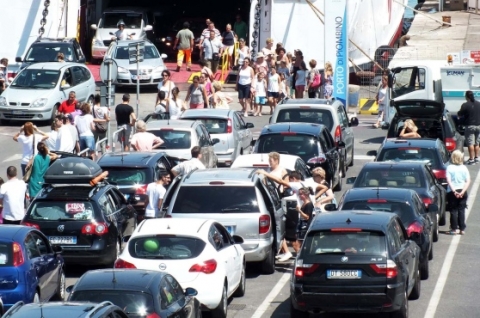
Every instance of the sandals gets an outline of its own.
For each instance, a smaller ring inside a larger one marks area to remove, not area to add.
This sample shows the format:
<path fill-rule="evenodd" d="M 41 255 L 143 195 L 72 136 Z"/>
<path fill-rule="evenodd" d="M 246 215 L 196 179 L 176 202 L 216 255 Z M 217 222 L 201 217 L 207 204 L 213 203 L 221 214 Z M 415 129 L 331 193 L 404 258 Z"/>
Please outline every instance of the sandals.
<path fill-rule="evenodd" d="M 447 234 L 452 235 L 457 235 L 457 232 L 452 230 L 448 232 L 447 233 Z"/>

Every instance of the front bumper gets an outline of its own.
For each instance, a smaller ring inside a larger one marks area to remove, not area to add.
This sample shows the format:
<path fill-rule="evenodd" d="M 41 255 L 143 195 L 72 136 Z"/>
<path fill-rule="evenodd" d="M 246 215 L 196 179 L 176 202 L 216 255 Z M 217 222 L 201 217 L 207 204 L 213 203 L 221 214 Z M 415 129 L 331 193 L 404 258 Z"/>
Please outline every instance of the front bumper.
<path fill-rule="evenodd" d="M 133 86 L 137 85 L 137 83 L 136 79 L 133 79 L 133 75 L 129 73 L 118 73 L 117 78 L 115 82 L 115 84 L 123 86 Z M 140 75 L 145 77 L 144 78 L 139 80 L 139 84 L 143 86 L 146 85 L 158 85 L 158 84 L 161 80 L 161 72 L 156 72 L 148 75 Z"/>
<path fill-rule="evenodd" d="M 46 109 L 48 108 L 37 108 L 39 109 L 31 108 L 24 108 L 20 107 L 16 108 L 2 107 L 0 110 L 0 118 L 6 120 L 19 121 L 23 121 L 27 120 L 32 121 L 41 121 L 50 120 L 52 113 L 52 108 Z"/>

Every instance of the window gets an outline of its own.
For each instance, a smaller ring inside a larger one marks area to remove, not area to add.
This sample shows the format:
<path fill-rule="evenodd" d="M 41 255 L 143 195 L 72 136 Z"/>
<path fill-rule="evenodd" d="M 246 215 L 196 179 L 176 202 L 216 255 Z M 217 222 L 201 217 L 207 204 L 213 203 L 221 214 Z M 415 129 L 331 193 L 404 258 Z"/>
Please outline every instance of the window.
<path fill-rule="evenodd" d="M 191 132 L 189 131 L 177 130 L 163 129 L 154 129 L 148 131 L 161 138 L 164 142 L 161 147 L 167 149 L 191 149 Z"/>
<path fill-rule="evenodd" d="M 35 238 L 30 234 L 28 234 L 24 242 L 25 247 L 27 254 L 30 260 L 31 259 L 42 256 L 41 255 L 39 250 L 38 250 Z"/>
<path fill-rule="evenodd" d="M 86 81 L 86 80 L 84 77 L 84 72 L 81 67 L 80 67 L 77 66 L 72 68 L 72 73 L 73 77 L 74 85 L 78 85 Z"/>
<path fill-rule="evenodd" d="M 123 20 L 126 25 L 126 29 L 136 29 L 141 28 L 142 22 L 142 13 L 133 13 L 135 12 L 130 13 L 118 12 L 120 13 L 112 12 L 107 12 L 103 14 L 101 25 L 99 25 L 99 28 L 112 28 L 117 29 L 117 24 L 119 20 Z"/>
<path fill-rule="evenodd" d="M 99 198 L 98 203 L 103 213 L 108 216 L 114 213 L 115 211 L 111 201 L 107 195 L 108 194 L 104 194 Z"/>
<path fill-rule="evenodd" d="M 108 177 L 110 181 L 118 185 L 129 185 L 131 186 L 139 184 L 147 184 L 153 181 L 153 177 L 152 173 L 149 169 L 141 168 L 136 168 L 114 167 L 106 167 L 102 166 L 103 169 L 109 172 L 109 176 Z"/>
<path fill-rule="evenodd" d="M 218 118 L 199 118 L 195 120 L 200 120 L 205 126 L 209 134 L 222 134 L 227 133 L 227 129 L 228 125 L 226 119 Z"/>
<path fill-rule="evenodd" d="M 237 113 L 236 114 L 236 115 L 238 118 L 240 126 L 239 129 L 245 129 L 246 127 L 246 125 L 242 117 Z"/>
<path fill-rule="evenodd" d="M 310 159 L 318 156 L 319 153 L 317 141 L 312 135 L 298 134 L 291 135 L 273 134 L 266 134 L 261 136 L 258 141 L 257 153 L 268 153 L 274 151 L 281 153 L 296 155 L 302 158 L 306 163 Z"/>
<path fill-rule="evenodd" d="M 38 234 L 34 232 L 31 233 L 31 234 L 33 238 L 36 242 L 36 245 L 41 255 L 46 255 L 51 253 L 50 246 L 49 248 L 49 243 L 42 237 Z"/>
<path fill-rule="evenodd" d="M 113 189 L 109 191 L 107 195 L 110 198 L 114 211 L 119 211 L 122 207 L 122 202 L 117 198 L 113 192 Z"/>
<path fill-rule="evenodd" d="M 450 160 L 450 154 L 446 148 L 444 143 L 443 142 L 439 142 L 438 145 L 438 151 L 439 149 L 441 159 L 444 164 Z"/>
<path fill-rule="evenodd" d="M 230 235 L 226 229 L 222 226 L 220 224 L 216 224 L 214 225 L 216 229 L 221 236 L 223 243 L 223 248 L 225 248 L 231 246 L 232 244 L 230 237 Z"/>
<path fill-rule="evenodd" d="M 144 292 L 123 290 L 104 290 L 95 289 L 93 290 L 81 290 L 74 292 L 71 296 L 71 301 L 85 302 L 87 301 L 96 303 L 100 303 L 104 301 L 110 301 L 121 308 L 125 308 L 125 312 L 135 316 L 144 316 L 143 310 L 149 313 L 154 312 L 154 304 L 152 295 Z"/>
<path fill-rule="evenodd" d="M 276 122 L 298 122 L 311 123 L 322 124 L 326 126 L 330 131 L 333 127 L 334 122 L 332 115 L 332 110 L 328 109 L 329 107 L 324 109 L 312 108 L 299 108 L 296 105 L 295 108 L 287 109 L 281 109 L 278 113 L 277 117 Z"/>
<path fill-rule="evenodd" d="M 196 130 L 197 136 L 198 136 L 199 144 L 200 147 L 205 147 L 209 146 L 208 139 L 205 134 L 200 125 L 198 125 L 195 130 Z"/>
<path fill-rule="evenodd" d="M 342 210 L 365 210 L 374 211 L 389 212 L 397 214 L 401 219 L 404 224 L 410 224 L 414 222 L 416 216 L 414 212 L 415 211 L 409 203 L 405 202 L 401 202 L 382 200 L 371 200 L 374 202 L 369 202 L 368 197 L 363 200 L 353 201 L 348 201 L 348 197 L 346 201 L 342 206 Z"/>
<path fill-rule="evenodd" d="M 410 68 L 402 68 L 399 72 L 395 74 L 393 89 L 393 99 L 403 95 L 410 93 L 414 91 L 421 90 L 425 89 L 425 69 L 416 67 Z"/>
<path fill-rule="evenodd" d="M 396 231 L 397 232 L 400 244 L 401 245 L 403 245 L 404 244 L 406 240 L 402 224 L 399 223 L 398 220 L 395 220 L 394 223 L 394 228 Z"/>
<path fill-rule="evenodd" d="M 240 130 L 242 128 L 241 123 L 241 119 L 239 115 L 235 113 L 234 118 L 234 122 L 235 130 Z"/>
<path fill-rule="evenodd" d="M 323 134 L 323 139 L 325 143 L 321 146 L 324 146 L 326 151 L 328 151 L 333 148 L 335 147 L 335 145 L 333 139 L 331 135 L 328 131 L 324 129 L 321 134 L 321 137 Z"/>
<path fill-rule="evenodd" d="M 401 147 L 397 148 L 391 148 L 383 149 L 379 156 L 378 161 L 393 161 L 397 162 L 402 161 L 424 161 L 428 160 L 431 165 L 435 167 L 439 165 L 438 155 L 435 149 L 423 148 L 405 147 Z"/>
<path fill-rule="evenodd" d="M 175 291 L 174 289 L 169 282 L 165 276 L 161 281 L 160 286 L 160 297 L 161 301 L 160 301 L 162 309 L 166 309 L 177 301 L 176 297 L 175 296 Z"/>
<path fill-rule="evenodd" d="M 359 181 L 355 183 L 355 187 L 380 187 L 378 186 L 386 187 L 409 188 L 417 188 L 425 186 L 425 181 L 423 175 L 417 171 L 412 169 L 396 170 L 391 169 L 385 170 L 379 170 L 380 167 L 376 166 L 374 169 L 368 170 L 363 170 L 357 179 Z"/>
<path fill-rule="evenodd" d="M 209 243 L 218 251 L 224 248 L 224 243 L 223 238 L 221 234 L 215 225 L 212 225 L 209 231 L 209 235 L 208 240 L 209 238 Z"/>
<path fill-rule="evenodd" d="M 81 221 L 86 220 L 92 220 L 94 217 L 94 212 L 92 204 L 90 202 L 74 201 L 36 201 L 28 216 L 32 220 L 47 220 L 49 221 L 66 220 L 70 221 L 75 220 Z"/>
<path fill-rule="evenodd" d="M 308 178 L 312 177 L 312 175 L 309 168 L 306 166 L 302 160 L 298 159 L 295 163 L 294 169 L 302 174 L 304 180 Z"/>
<path fill-rule="evenodd" d="M 81 68 L 83 75 L 83 76 L 85 80 L 86 81 L 90 79 L 91 78 L 91 74 L 89 70 L 86 68 L 81 67 L 83 68 Z"/>
<path fill-rule="evenodd" d="M 400 239 L 399 239 L 397 231 L 394 229 L 393 224 L 390 224 L 388 228 L 388 234 L 389 238 L 388 243 L 391 251 L 394 255 L 398 253 L 400 251 L 401 247 Z"/>
<path fill-rule="evenodd" d="M 178 282 L 173 276 L 167 275 L 166 278 L 167 280 L 170 284 L 174 293 L 174 296 L 176 300 L 177 302 L 185 297 L 183 290 L 181 286 Z"/>
<path fill-rule="evenodd" d="M 163 259 L 172 260 L 191 259 L 199 256 L 205 247 L 205 243 L 200 239 L 189 237 L 163 235 L 157 235 L 153 236 L 145 236 L 131 239 L 128 246 L 129 252 L 134 258 L 143 259 Z"/>
<path fill-rule="evenodd" d="M 337 110 L 337 112 L 340 124 L 343 127 L 349 127 L 349 123 L 348 120 L 346 112 L 345 114 L 345 109 L 343 106 L 339 106 Z M 331 130 L 331 128 L 328 129 Z"/>
<path fill-rule="evenodd" d="M 24 69 L 16 76 L 14 80 L 10 86 L 10 88 L 23 88 L 27 87 L 30 89 L 50 89 L 55 88 L 59 80 L 60 71 L 43 69 L 42 70 L 32 69 Z"/>

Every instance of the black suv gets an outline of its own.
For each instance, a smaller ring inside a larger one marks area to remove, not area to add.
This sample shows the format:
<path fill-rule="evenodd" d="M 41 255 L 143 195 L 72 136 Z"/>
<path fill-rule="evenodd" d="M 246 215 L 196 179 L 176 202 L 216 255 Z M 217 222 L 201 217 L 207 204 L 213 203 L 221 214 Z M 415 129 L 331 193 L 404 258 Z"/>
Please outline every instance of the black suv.
<path fill-rule="evenodd" d="M 457 149 L 463 152 L 465 137 L 458 131 L 454 120 L 449 112 L 444 109 L 446 104 L 430 100 L 422 100 L 405 100 L 395 101 L 394 105 L 396 112 L 389 126 L 387 134 L 387 138 L 394 138 L 399 137 L 401 131 L 402 131 L 405 120 L 412 119 L 417 127 L 419 135 L 423 138 L 428 138 L 439 139 L 443 141 L 448 151 L 451 152 Z"/>
<path fill-rule="evenodd" d="M 342 152 L 345 147 L 345 143 L 341 140 L 336 144 L 327 126 L 322 124 L 306 123 L 295 123 L 288 122 L 271 124 L 264 127 L 254 145 L 253 153 L 269 153 L 274 151 L 285 154 L 296 155 L 300 157 L 311 168 L 319 166 L 323 168 L 326 172 L 326 178 L 331 184 L 334 191 L 340 191 L 342 187 L 342 178 L 346 177 L 342 173 L 345 162 Z"/>
<path fill-rule="evenodd" d="M 401 318 L 408 317 L 408 299 L 418 299 L 420 295 L 420 266 L 419 261 L 420 249 L 416 243 L 410 240 L 399 216 L 393 213 L 365 211 L 340 211 L 333 213 L 321 213 L 313 220 L 296 261 L 291 278 L 291 317 L 299 318 L 308 317 L 308 312 L 391 312 L 391 318 Z"/>
<path fill-rule="evenodd" d="M 102 173 L 102 169 L 92 160 L 79 157 L 72 157 L 57 160 L 51 165 L 44 176 L 45 182 L 44 187 L 32 201 L 22 222 L 25 225 L 34 227 L 42 231 L 49 238 L 51 245 L 62 245 L 64 262 L 89 265 L 97 264 L 110 265 L 114 263 L 121 251 L 121 245 L 124 237 L 132 234 L 136 227 L 136 214 L 134 209 L 127 201 L 121 192 L 114 186 L 102 181 L 96 183 L 92 181 Z"/>
<path fill-rule="evenodd" d="M 47 62 L 57 62 L 57 54 L 62 53 L 64 54 L 66 62 L 85 63 L 86 59 L 81 47 L 75 38 L 41 38 L 32 43 L 23 60 L 22 57 L 16 57 L 15 62 L 22 63 L 20 70 L 34 63 Z"/>
<path fill-rule="evenodd" d="M 96 162 L 102 169 L 109 172 L 108 179 L 110 183 L 116 184 L 121 193 L 131 202 L 137 213 L 138 222 L 144 219 L 145 211 L 145 204 L 147 196 L 146 191 L 148 184 L 158 180 L 158 171 L 163 168 L 169 171 L 175 166 L 176 162 L 169 158 L 165 152 L 122 152 L 118 153 L 106 153 Z"/>

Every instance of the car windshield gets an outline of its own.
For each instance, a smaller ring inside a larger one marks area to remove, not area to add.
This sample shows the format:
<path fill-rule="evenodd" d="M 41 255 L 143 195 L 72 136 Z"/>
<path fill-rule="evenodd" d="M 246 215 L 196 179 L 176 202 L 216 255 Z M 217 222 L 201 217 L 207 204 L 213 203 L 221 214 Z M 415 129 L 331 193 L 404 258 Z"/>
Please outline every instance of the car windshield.
<path fill-rule="evenodd" d="M 104 13 L 102 20 L 99 27 L 102 28 L 117 28 L 117 24 L 121 19 L 125 24 L 125 28 L 129 29 L 140 29 L 142 21 L 142 13 L 128 13 L 120 12 L 118 13 Z"/>
<path fill-rule="evenodd" d="M 139 184 L 139 185 L 148 183 L 153 182 L 153 177 L 152 172 L 148 169 L 127 168 L 123 167 L 103 167 L 102 165 L 102 169 L 109 172 L 108 179 L 109 181 L 118 185 L 134 185 Z"/>
<path fill-rule="evenodd" d="M 148 46 L 145 46 L 144 55 L 144 60 L 149 59 L 159 59 L 160 55 L 156 47 L 150 45 L 146 45 Z M 116 50 L 114 55 L 114 59 L 121 59 L 128 60 L 129 58 L 129 47 L 127 46 L 118 46 Z"/>
<path fill-rule="evenodd" d="M 56 87 L 60 76 L 60 72 L 55 70 L 41 69 L 29 69 L 27 68 L 20 72 L 20 74 L 16 76 L 14 80 L 10 86 L 12 88 L 17 88 L 40 89 L 52 89 Z"/>
<path fill-rule="evenodd" d="M 384 233 L 373 231 L 363 231 L 361 230 L 357 232 L 343 231 L 319 230 L 321 231 L 313 231 L 309 232 L 302 247 L 302 257 L 305 263 L 309 263 L 309 261 L 316 259 L 318 255 L 336 253 L 344 255 L 358 254 L 359 255 L 385 255 L 386 251 L 386 245 Z"/>
<path fill-rule="evenodd" d="M 149 130 L 149 132 L 161 138 L 164 142 L 160 148 L 171 149 L 191 149 L 191 135 L 190 131 L 177 130 L 169 129 L 161 129 L 159 130 Z"/>
<path fill-rule="evenodd" d="M 132 314 L 142 316 L 151 314 L 155 312 L 153 299 L 152 295 L 144 292 L 126 290 L 122 289 L 116 290 L 107 290 L 104 289 L 100 290 L 83 290 L 75 291 L 71 296 L 70 301 L 88 302 L 99 303 L 106 301 L 109 301 L 121 308 L 128 314 Z"/>
<path fill-rule="evenodd" d="M 202 122 L 206 127 L 209 133 L 212 134 L 222 134 L 227 133 L 227 128 L 228 124 L 226 119 L 216 118 L 195 118 L 185 117 L 185 119 L 194 120 L 198 120 Z"/>
<path fill-rule="evenodd" d="M 316 140 L 312 135 L 294 134 L 268 134 L 260 136 L 256 153 L 265 153 L 276 152 L 286 154 L 296 155 L 302 158 L 306 163 L 312 158 L 319 157 L 319 148 Z"/>
<path fill-rule="evenodd" d="M 344 202 L 341 209 L 344 210 L 358 210 L 379 211 L 396 213 L 399 216 L 403 223 L 408 225 L 412 223 L 415 219 L 415 213 L 411 205 L 407 202 L 394 202 L 383 199 L 369 199 L 365 200 L 349 201 Z"/>
<path fill-rule="evenodd" d="M 132 257 L 143 259 L 166 259 L 175 260 L 190 259 L 198 257 L 202 252 L 205 247 L 205 242 L 200 239 L 196 238 L 181 236 L 155 235 L 157 236 L 143 236 L 132 239 L 129 243 L 129 252 Z"/>
<path fill-rule="evenodd" d="M 332 115 L 333 107 L 331 110 L 325 109 L 314 109 L 316 108 L 303 109 L 297 107 L 293 109 L 284 109 L 280 110 L 277 117 L 276 122 L 300 122 L 321 124 L 325 125 L 330 132 L 333 127 L 333 120 Z"/>
<path fill-rule="evenodd" d="M 13 265 L 12 264 L 12 248 L 11 243 L 8 243 L 0 242 L 0 267 L 9 266 Z"/>
<path fill-rule="evenodd" d="M 376 159 L 378 161 L 420 161 L 428 163 L 433 167 L 439 166 L 438 156 L 436 150 L 426 148 L 402 147 L 399 148 L 395 148 L 383 149 Z"/>
<path fill-rule="evenodd" d="M 251 186 L 228 186 L 224 185 L 218 186 L 182 186 L 179 190 L 171 213 L 199 213 L 242 213 L 259 212 L 258 204 L 255 191 L 255 187 Z"/>
<path fill-rule="evenodd" d="M 50 44 L 43 43 L 41 44 L 32 45 L 27 53 L 25 57 L 25 62 L 56 62 L 58 53 L 63 53 L 66 61 L 73 61 L 74 57 L 73 46 L 66 45 Z"/>
<path fill-rule="evenodd" d="M 405 170 L 399 170 L 387 169 L 383 170 L 379 167 L 375 167 L 374 169 L 366 171 L 361 172 L 360 176 L 356 180 L 354 187 L 380 187 L 417 188 L 424 187 L 424 180 L 420 175 L 419 171 L 413 171 L 406 168 Z"/>
<path fill-rule="evenodd" d="M 28 216 L 29 219 L 37 220 L 56 221 L 60 220 L 71 221 L 94 220 L 94 211 L 91 202 L 73 201 L 35 201 L 33 207 L 29 209 Z"/>

